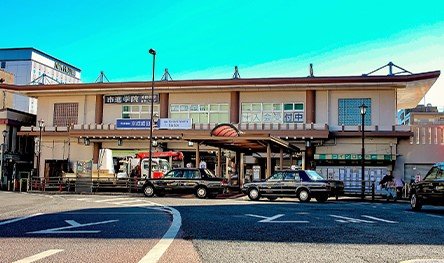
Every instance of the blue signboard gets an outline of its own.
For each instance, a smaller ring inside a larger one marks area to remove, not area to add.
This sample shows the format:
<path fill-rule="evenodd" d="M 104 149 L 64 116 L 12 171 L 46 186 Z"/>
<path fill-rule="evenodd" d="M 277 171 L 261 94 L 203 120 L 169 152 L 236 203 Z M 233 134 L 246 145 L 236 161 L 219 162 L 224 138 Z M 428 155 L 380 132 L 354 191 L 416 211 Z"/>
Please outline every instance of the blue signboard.
<path fill-rule="evenodd" d="M 150 128 L 150 119 L 117 119 L 116 122 L 116 128 L 119 129 L 145 129 Z"/>

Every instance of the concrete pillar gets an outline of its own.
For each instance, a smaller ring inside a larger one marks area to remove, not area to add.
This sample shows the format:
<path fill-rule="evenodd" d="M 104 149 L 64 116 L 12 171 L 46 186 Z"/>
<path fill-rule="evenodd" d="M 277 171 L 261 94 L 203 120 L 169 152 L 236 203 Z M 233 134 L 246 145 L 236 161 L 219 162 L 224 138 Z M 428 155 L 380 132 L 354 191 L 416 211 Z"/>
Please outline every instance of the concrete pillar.
<path fill-rule="evenodd" d="M 242 187 L 245 181 L 244 164 L 244 153 L 240 153 L 240 163 L 239 167 L 240 165 L 239 176 L 239 187 Z"/>
<path fill-rule="evenodd" d="M 96 94 L 95 112 L 95 123 L 97 124 L 101 124 L 103 121 L 103 95 L 101 94 L 97 95 Z"/>
<path fill-rule="evenodd" d="M 311 146 L 310 147 L 306 147 L 305 156 L 305 169 L 309 170 L 315 168 L 311 166 L 312 162 L 314 159 L 315 147 Z"/>
<path fill-rule="evenodd" d="M 306 123 L 316 123 L 316 91 L 314 90 L 307 90 L 306 93 Z"/>
<path fill-rule="evenodd" d="M 160 104 L 160 118 L 168 118 L 169 114 L 169 93 L 161 93 L 159 94 Z"/>
<path fill-rule="evenodd" d="M 230 95 L 230 123 L 238 124 L 239 122 L 239 114 L 240 104 L 239 100 L 240 94 L 239 96 L 239 91 L 232 91 Z"/>
<path fill-rule="evenodd" d="M 217 154 L 217 175 L 218 177 L 222 177 L 222 166 L 221 168 L 222 162 L 222 150 L 219 146 Z"/>
<path fill-rule="evenodd" d="M 271 165 L 271 146 L 269 142 L 267 145 L 267 155 L 266 172 L 266 178 L 269 178 L 271 175 L 272 168 Z"/>
<path fill-rule="evenodd" d="M 93 163 L 94 163 L 98 164 L 99 156 L 99 152 L 102 147 L 102 143 L 100 142 L 95 142 L 91 143 L 93 144 Z"/>
<path fill-rule="evenodd" d="M 199 168 L 197 167 L 199 167 L 200 157 L 200 147 L 199 143 L 195 143 L 196 147 L 196 155 L 195 153 L 196 158 L 195 163 L 195 167 Z"/>

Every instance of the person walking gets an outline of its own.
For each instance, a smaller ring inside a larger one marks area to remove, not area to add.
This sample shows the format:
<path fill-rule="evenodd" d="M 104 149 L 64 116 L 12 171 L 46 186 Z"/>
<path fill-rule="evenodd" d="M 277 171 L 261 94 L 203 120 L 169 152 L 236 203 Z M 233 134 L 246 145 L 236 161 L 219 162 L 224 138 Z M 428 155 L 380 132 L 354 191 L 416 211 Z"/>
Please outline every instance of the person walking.
<path fill-rule="evenodd" d="M 405 183 L 403 179 L 399 177 L 395 178 L 395 185 L 396 189 L 397 199 L 401 199 L 402 197 L 403 190 L 405 185 Z"/>
<path fill-rule="evenodd" d="M 387 200 L 388 202 L 391 196 L 396 202 L 396 187 L 393 176 L 389 173 L 387 173 L 379 183 L 382 187 L 382 192 L 385 193 Z"/>

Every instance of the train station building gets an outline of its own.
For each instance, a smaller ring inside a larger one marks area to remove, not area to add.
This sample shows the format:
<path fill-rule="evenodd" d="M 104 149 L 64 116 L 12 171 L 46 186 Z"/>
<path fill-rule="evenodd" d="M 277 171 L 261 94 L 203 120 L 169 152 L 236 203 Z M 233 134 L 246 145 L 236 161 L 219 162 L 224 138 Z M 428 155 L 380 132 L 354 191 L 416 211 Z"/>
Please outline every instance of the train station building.
<path fill-rule="evenodd" d="M 182 152 L 184 157 L 172 166 L 182 166 L 189 162 L 196 166 L 203 160 L 217 175 L 224 176 L 236 173 L 241 182 L 266 178 L 274 169 L 284 169 L 294 165 L 307 169 L 315 169 L 326 177 L 338 179 L 346 181 L 346 187 L 360 187 L 362 140 L 362 128 L 365 133 L 365 179 L 378 181 L 388 171 L 396 172 L 397 159 L 400 154 L 398 146 L 402 141 L 409 142 L 415 135 L 407 125 L 397 125 L 397 113 L 399 109 L 415 107 L 438 78 L 441 71 L 434 71 L 407 75 L 371 76 L 292 77 L 282 78 L 217 79 L 154 81 L 154 96 L 151 97 L 152 82 L 86 83 L 17 86 L 3 84 L 3 88 L 38 99 L 37 120 L 45 120 L 39 125 L 22 127 L 19 136 L 41 138 L 39 170 L 40 176 L 51 176 L 51 163 L 67 162 L 69 167 L 75 161 L 92 160 L 94 167 L 100 166 L 100 149 L 111 149 L 114 159 L 149 151 L 150 104 L 153 99 L 154 111 L 153 150 L 157 152 Z M 437 143 L 442 146 L 444 142 L 443 128 L 439 128 L 436 135 Z M 363 116 L 359 108 L 366 105 L 366 111 Z"/>

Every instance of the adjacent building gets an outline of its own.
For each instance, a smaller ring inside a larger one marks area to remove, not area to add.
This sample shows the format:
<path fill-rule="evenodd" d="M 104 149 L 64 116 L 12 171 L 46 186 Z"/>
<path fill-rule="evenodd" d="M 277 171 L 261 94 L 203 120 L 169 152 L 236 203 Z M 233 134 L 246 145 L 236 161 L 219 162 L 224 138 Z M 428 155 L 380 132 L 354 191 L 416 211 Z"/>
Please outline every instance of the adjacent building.
<path fill-rule="evenodd" d="M 78 83 L 80 82 L 81 70 L 76 67 L 69 64 L 34 48 L 5 48 L 0 50 L 0 69 L 12 73 L 14 76 L 15 85 L 46 84 L 59 84 Z M 14 109 L 35 114 L 37 111 L 37 103 L 35 99 L 30 99 L 24 95 L 15 94 L 13 98 Z"/>

